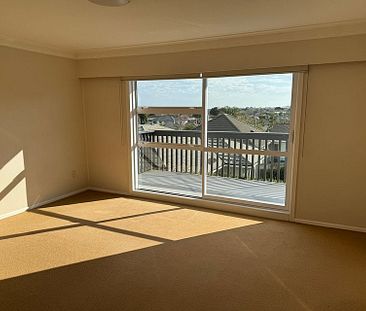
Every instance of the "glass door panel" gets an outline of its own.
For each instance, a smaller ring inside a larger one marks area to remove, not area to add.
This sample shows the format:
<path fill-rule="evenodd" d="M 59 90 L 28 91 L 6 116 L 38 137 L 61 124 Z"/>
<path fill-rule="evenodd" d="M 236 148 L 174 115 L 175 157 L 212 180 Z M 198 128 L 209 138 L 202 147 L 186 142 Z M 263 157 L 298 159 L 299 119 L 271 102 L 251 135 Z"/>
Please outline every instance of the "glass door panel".
<path fill-rule="evenodd" d="M 289 139 L 289 132 L 291 120 L 292 74 L 276 74 L 274 75 L 265 75 L 212 78 L 207 80 L 208 91 L 207 114 L 207 157 L 206 196 L 217 196 L 250 202 L 284 206 L 286 202 L 286 180 Z"/>
<path fill-rule="evenodd" d="M 202 98 L 201 94 L 202 88 L 202 79 L 181 79 L 179 80 L 162 80 L 136 81 L 136 94 L 137 104 L 135 108 L 137 117 L 136 124 L 136 143 L 135 162 L 137 175 L 135 185 L 138 190 L 154 191 L 154 192 L 192 196 L 202 196 L 202 159 L 201 155 L 202 137 Z"/>
<path fill-rule="evenodd" d="M 196 150 L 189 150 L 169 148 L 154 148 L 140 147 L 138 152 L 138 189 L 158 192 L 163 193 L 176 194 L 192 196 L 201 196 L 202 188 L 201 184 L 202 180 L 201 173 L 201 152 Z"/>
<path fill-rule="evenodd" d="M 289 163 L 291 158 L 292 94 L 294 74 L 275 74 L 213 78 L 134 81 L 134 118 L 135 190 L 140 190 L 190 196 L 241 203 L 273 208 L 284 208 L 286 204 Z"/>

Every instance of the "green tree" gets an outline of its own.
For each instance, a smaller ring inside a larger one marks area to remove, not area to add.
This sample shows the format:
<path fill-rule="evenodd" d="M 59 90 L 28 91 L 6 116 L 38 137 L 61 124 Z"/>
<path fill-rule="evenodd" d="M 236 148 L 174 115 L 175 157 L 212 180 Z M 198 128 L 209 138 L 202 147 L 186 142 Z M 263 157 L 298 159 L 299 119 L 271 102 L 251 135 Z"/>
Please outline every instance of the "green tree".
<path fill-rule="evenodd" d="M 231 115 L 235 117 L 239 115 L 240 115 L 240 108 L 236 107 L 232 107 L 226 106 L 221 108 L 220 107 L 220 111 L 227 114 Z"/>
<path fill-rule="evenodd" d="M 215 107 L 210 110 L 210 115 L 215 116 L 217 116 L 220 112 L 219 108 L 217 107 Z"/>
<path fill-rule="evenodd" d="M 142 124 L 146 124 L 147 122 L 147 115 L 145 114 L 141 114 L 137 115 L 139 116 L 139 123 Z"/>
<path fill-rule="evenodd" d="M 188 123 L 184 126 L 184 130 L 192 130 L 196 129 L 196 126 L 192 123 Z"/>

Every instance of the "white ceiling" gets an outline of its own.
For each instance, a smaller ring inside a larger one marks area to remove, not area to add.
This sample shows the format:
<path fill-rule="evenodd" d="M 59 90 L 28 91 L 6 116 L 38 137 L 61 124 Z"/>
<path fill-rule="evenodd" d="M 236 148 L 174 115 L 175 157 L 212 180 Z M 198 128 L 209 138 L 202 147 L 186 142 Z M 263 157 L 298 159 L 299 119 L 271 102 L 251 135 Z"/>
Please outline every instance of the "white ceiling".
<path fill-rule="evenodd" d="M 90 51 L 97 49 L 112 49 L 143 45 L 147 45 L 208 38 L 281 29 L 291 29 L 295 27 L 320 25 L 330 23 L 347 22 L 366 19 L 366 0 L 131 0 L 130 4 L 120 7 L 101 7 L 84 0 L 0 0 L 0 44 L 5 42 L 9 45 L 24 45 L 42 47 L 49 50 L 73 54 Z"/>

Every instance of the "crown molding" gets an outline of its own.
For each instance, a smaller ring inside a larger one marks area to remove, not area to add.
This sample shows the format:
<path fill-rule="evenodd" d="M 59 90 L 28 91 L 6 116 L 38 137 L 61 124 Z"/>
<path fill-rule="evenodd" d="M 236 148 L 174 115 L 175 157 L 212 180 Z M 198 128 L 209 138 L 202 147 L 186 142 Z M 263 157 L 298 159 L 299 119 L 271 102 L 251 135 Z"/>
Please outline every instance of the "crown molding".
<path fill-rule="evenodd" d="M 4 46 L 43 54 L 73 59 L 84 59 L 103 58 L 157 54 L 216 49 L 265 44 L 326 38 L 348 36 L 353 35 L 366 34 L 366 19 L 359 20 L 345 21 L 332 23 L 293 27 L 255 32 L 196 39 L 157 43 L 115 47 L 111 48 L 89 49 L 80 50 L 62 49 L 28 41 L 13 40 L 13 39 L 0 35 L 0 46 Z"/>
<path fill-rule="evenodd" d="M 285 28 L 274 30 L 268 30 L 264 31 L 207 38 L 190 40 L 186 40 L 171 42 L 165 42 L 153 44 L 147 44 L 131 46 L 126 46 L 114 48 L 80 50 L 76 51 L 76 58 L 81 59 L 104 58 L 115 57 L 172 53 L 203 50 L 235 47 L 283 42 L 308 40 L 364 34 L 366 34 L 366 19 L 357 20 L 341 22 L 322 24 Z"/>
<path fill-rule="evenodd" d="M 7 37 L 3 36 L 0 35 L 0 46 L 3 46 L 18 49 L 37 53 L 54 56 L 65 58 L 74 59 L 76 59 L 76 54 L 74 51 L 70 50 L 66 50 L 54 47 L 46 46 L 48 45 L 43 45 L 28 41 L 23 41 L 11 39 Z"/>

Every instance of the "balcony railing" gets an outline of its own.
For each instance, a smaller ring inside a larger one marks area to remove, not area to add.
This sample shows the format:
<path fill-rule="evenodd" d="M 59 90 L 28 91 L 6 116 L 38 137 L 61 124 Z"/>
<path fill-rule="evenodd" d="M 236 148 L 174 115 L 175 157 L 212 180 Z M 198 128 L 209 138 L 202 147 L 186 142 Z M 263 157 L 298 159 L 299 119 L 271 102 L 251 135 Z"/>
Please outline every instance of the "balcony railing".
<path fill-rule="evenodd" d="M 221 131 L 210 132 L 208 134 L 208 147 L 213 149 L 217 148 L 217 152 L 208 152 L 207 157 L 207 174 L 210 176 L 217 176 L 251 180 L 275 182 L 286 182 L 286 176 L 287 156 L 263 154 L 263 151 L 272 151 L 287 152 L 288 148 L 288 133 L 282 133 L 258 132 L 244 133 Z M 201 152 L 198 150 L 146 147 L 139 147 L 138 173 L 143 173 L 152 170 L 156 170 L 192 174 L 202 174 L 201 157 Z M 186 145 L 201 145 L 201 132 L 196 130 L 154 130 L 156 131 L 142 132 L 138 135 L 141 142 L 149 142 Z"/>

